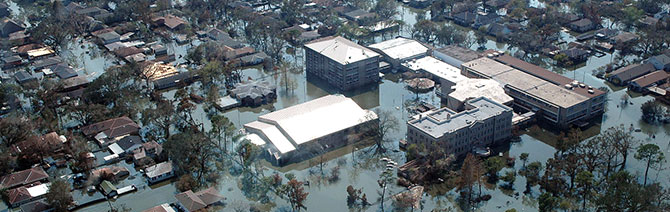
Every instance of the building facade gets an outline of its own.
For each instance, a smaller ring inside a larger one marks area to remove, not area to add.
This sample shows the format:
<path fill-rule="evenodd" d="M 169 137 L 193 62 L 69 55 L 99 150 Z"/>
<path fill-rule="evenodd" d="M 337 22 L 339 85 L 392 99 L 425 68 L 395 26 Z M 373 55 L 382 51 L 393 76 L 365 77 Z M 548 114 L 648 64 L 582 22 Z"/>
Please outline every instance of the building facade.
<path fill-rule="evenodd" d="M 452 154 L 457 157 L 463 156 L 478 147 L 487 147 L 510 138 L 511 136 L 513 110 L 506 106 L 497 102 L 484 97 L 480 97 L 466 102 L 466 109 L 461 112 L 456 112 L 448 108 L 442 108 L 429 111 L 415 116 L 407 122 L 408 129 L 407 134 L 408 143 L 413 144 L 421 144 L 425 145 L 436 144 L 445 149 L 447 154 Z"/>
<path fill-rule="evenodd" d="M 381 56 L 377 53 L 344 38 L 339 37 L 329 37 L 317 40 L 305 45 L 305 63 L 308 76 L 314 76 L 324 80 L 331 85 L 336 88 L 343 91 L 350 90 L 372 83 L 379 81 L 379 64 Z"/>
<path fill-rule="evenodd" d="M 588 122 L 590 118 L 597 116 L 603 113 L 606 94 L 602 91 L 546 70 L 505 55 L 494 59 L 488 58 L 481 58 L 464 64 L 462 68 L 463 74 L 469 77 L 497 80 L 503 87 L 506 93 L 514 99 L 514 106 L 534 112 L 550 123 L 565 129 L 573 124 L 579 125 Z M 502 60 L 505 64 L 498 62 Z"/>

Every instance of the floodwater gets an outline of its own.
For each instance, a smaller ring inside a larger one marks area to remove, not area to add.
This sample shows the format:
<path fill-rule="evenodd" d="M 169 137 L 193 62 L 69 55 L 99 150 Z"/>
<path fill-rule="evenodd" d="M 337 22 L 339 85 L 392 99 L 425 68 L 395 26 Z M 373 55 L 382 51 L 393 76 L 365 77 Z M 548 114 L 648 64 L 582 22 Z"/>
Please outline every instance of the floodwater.
<path fill-rule="evenodd" d="M 346 204 L 346 186 L 351 185 L 362 190 L 373 204 L 360 211 L 378 211 L 380 206 L 377 181 L 381 171 L 386 167 L 378 162 L 378 157 L 366 152 L 369 150 L 363 146 L 352 153 L 351 148 L 343 148 L 328 158 L 323 168 L 324 176 L 329 176 L 331 168 L 340 166 L 340 179 L 333 182 L 322 179 L 321 171 L 316 165 L 310 168 L 293 170 L 282 170 L 282 174 L 291 173 L 295 174 L 299 180 L 309 181 L 311 185 L 304 188 L 309 195 L 305 204 L 308 211 L 359 211 L 356 209 L 349 209 Z M 255 108 L 236 108 L 223 113 L 239 128 L 245 124 L 256 120 L 258 116 L 330 94 L 328 86 L 316 81 L 307 81 L 305 72 L 295 73 L 288 73 L 288 78 L 296 82 L 298 86 L 295 90 L 286 90 L 281 84 L 283 75 L 254 68 L 249 68 L 242 71 L 243 79 L 266 80 L 277 85 L 278 97 L 275 103 Z M 433 92 L 418 95 L 408 91 L 397 75 L 388 74 L 378 85 L 374 85 L 357 92 L 346 94 L 365 109 L 379 109 L 388 111 L 400 121 L 399 129 L 389 134 L 392 142 L 388 144 L 391 150 L 398 150 L 397 141 L 405 136 L 406 128 L 405 124 L 408 115 L 403 106 L 406 101 L 418 98 L 423 101 L 439 106 L 439 100 Z M 610 92 L 607 109 L 602 119 L 602 124 L 593 129 L 601 131 L 622 124 L 642 129 L 633 135 L 646 143 L 656 143 L 668 154 L 670 149 L 669 138 L 670 126 L 652 126 L 641 121 L 640 105 L 652 98 L 645 96 L 630 98 L 634 105 L 620 106 L 620 97 L 626 93 L 626 89 L 613 88 L 614 92 Z M 519 176 L 513 185 L 514 191 L 503 191 L 497 186 L 486 186 L 483 193 L 492 195 L 492 199 L 477 206 L 476 211 L 503 211 L 509 208 L 515 208 L 519 211 L 537 211 L 537 204 L 534 199 L 540 194 L 538 186 L 534 187 L 529 195 L 521 193 L 525 186 L 525 178 Z M 139 191 L 119 197 L 111 203 L 116 207 L 124 205 L 138 212 L 160 204 L 176 202 L 174 196 L 177 192 L 173 183 L 168 182 L 153 186 L 139 186 Z M 81 71 L 93 79 L 100 75 L 105 68 L 117 63 L 115 59 L 108 57 L 93 45 L 86 42 L 70 46 L 65 53 L 72 56 L 66 57 Z M 522 153 L 530 153 L 528 163 L 535 161 L 545 162 L 556 150 L 549 144 L 527 134 L 521 136 L 521 141 L 498 148 L 502 150 L 504 155 L 517 158 Z M 227 174 L 225 170 L 216 187 L 226 197 L 224 211 L 231 211 L 233 207 L 258 203 L 247 198 L 250 189 L 243 184 L 241 176 Z M 586 83 L 595 87 L 607 86 L 603 81 L 592 76 L 591 71 L 612 61 L 615 56 L 608 54 L 602 58 L 592 57 L 582 66 L 572 70 L 560 70 L 563 75 Z M 450 208 L 460 210 L 455 202 L 459 194 L 453 190 L 439 192 L 446 194 L 434 196 L 424 195 L 422 203 L 423 211 Z M 271 204 L 262 205 L 266 211 L 280 211 L 288 209 L 288 202 L 269 193 Z M 410 26 L 416 22 L 416 15 L 422 11 L 400 6 L 400 15 L 405 23 Z M 490 39 L 486 44 L 486 48 L 514 53 L 517 49 Z M 206 118 L 203 106 L 199 105 L 192 116 L 209 128 L 211 124 Z M 170 44 L 171 51 L 176 53 L 179 61 L 191 45 Z M 81 208 L 79 211 L 105 211 L 109 209 L 107 201 Z M 640 175 L 644 166 L 630 155 L 628 169 Z M 400 164 L 404 164 L 404 153 L 400 151 L 390 151 L 387 156 Z M 131 175 L 135 177 L 128 182 L 140 184 L 142 180 L 138 172 L 132 170 Z M 531 60 L 541 62 L 543 67 L 549 67 L 548 59 L 536 56 Z M 406 189 L 391 185 L 389 193 L 397 193 Z M 391 200 L 387 198 L 384 205 L 385 210 L 392 208 Z M 277 171 L 267 166 L 263 174 L 268 175 Z M 301 50 L 294 59 L 299 65 L 302 61 Z M 402 28 L 399 35 L 409 36 L 409 30 Z M 573 39 L 569 33 L 564 33 L 566 40 Z M 164 94 L 170 98 L 175 91 L 169 91 Z M 517 170 L 521 167 L 521 163 L 516 163 L 513 169 Z M 666 170 L 659 174 L 667 176 L 670 172 Z M 650 176 L 658 176 L 656 171 L 651 171 Z M 317 164 L 313 158 L 308 164 Z M 513 168 L 505 168 L 502 173 Z M 191 86 L 197 89 L 198 83 Z"/>

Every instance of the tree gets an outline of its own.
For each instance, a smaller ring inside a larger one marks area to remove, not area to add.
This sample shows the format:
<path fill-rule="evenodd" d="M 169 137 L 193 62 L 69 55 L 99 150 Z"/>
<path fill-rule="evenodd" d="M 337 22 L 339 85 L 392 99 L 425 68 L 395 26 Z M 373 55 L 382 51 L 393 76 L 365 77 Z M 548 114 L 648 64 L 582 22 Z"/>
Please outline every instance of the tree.
<path fill-rule="evenodd" d="M 368 125 L 372 127 L 369 131 L 374 139 L 375 143 L 375 153 L 380 154 L 386 152 L 385 144 L 388 140 L 388 136 L 387 136 L 389 132 L 397 131 L 399 127 L 399 123 L 398 120 L 390 111 L 378 109 L 375 109 L 376 118 L 371 112 L 365 118 L 373 123 Z"/>
<path fill-rule="evenodd" d="M 516 179 L 516 172 L 514 171 L 507 171 L 501 178 L 503 181 L 507 183 L 507 187 L 511 189 L 513 188 L 513 185 Z"/>
<path fill-rule="evenodd" d="M 646 186 L 648 173 L 650 167 L 655 166 L 664 160 L 664 155 L 663 153 L 657 145 L 653 144 L 644 144 L 639 147 L 636 154 L 635 153 L 634 157 L 639 160 L 646 161 L 646 166 L 643 185 Z"/>
<path fill-rule="evenodd" d="M 386 20 L 394 19 L 394 17 L 398 14 L 397 7 L 397 2 L 394 0 L 378 0 L 375 5 L 372 9 L 372 12 L 374 12 L 378 14 L 381 19 Z"/>
<path fill-rule="evenodd" d="M 644 186 L 638 183 L 635 179 L 635 177 L 626 171 L 621 171 L 614 173 L 604 182 L 602 191 L 599 191 L 595 202 L 597 211 L 664 211 L 650 200 L 656 200 L 660 194 L 658 189 L 656 189 L 652 186 Z"/>
<path fill-rule="evenodd" d="M 56 212 L 64 212 L 69 211 L 69 209 L 73 204 L 73 199 L 70 192 L 70 185 L 66 181 L 59 179 L 55 179 L 57 180 L 52 181 L 46 194 L 45 195 L 46 200 L 49 205 L 53 207 Z"/>
<path fill-rule="evenodd" d="M 523 172 L 525 177 L 527 178 L 526 188 L 526 192 L 530 192 L 530 187 L 538 182 L 540 178 L 540 173 L 543 168 L 543 167 L 542 163 L 536 161 L 529 164 Z"/>
<path fill-rule="evenodd" d="M 303 184 L 304 183 L 295 179 L 291 179 L 288 183 L 281 188 L 282 193 L 284 193 L 287 197 L 293 211 L 299 211 L 303 208 L 305 208 L 304 203 L 304 202 L 309 194 L 309 193 L 304 191 Z"/>
<path fill-rule="evenodd" d="M 498 172 L 503 168 L 505 167 L 505 163 L 503 161 L 501 157 L 494 156 L 496 157 L 491 157 L 487 159 L 484 163 L 487 171 L 487 175 L 491 178 L 489 181 L 495 181 L 498 177 Z"/>
<path fill-rule="evenodd" d="M 8 117 L 0 119 L 0 141 L 7 146 L 14 144 L 27 139 L 31 134 L 33 127 L 31 124 L 31 121 L 24 117 L 8 116 Z"/>
<path fill-rule="evenodd" d="M 591 191 L 591 186 L 593 183 L 594 177 L 592 173 L 588 171 L 582 171 L 577 175 L 576 180 L 579 187 L 581 187 L 582 198 L 583 200 L 582 206 L 582 210 L 586 210 L 586 203 L 588 199 L 589 195 Z"/>
<path fill-rule="evenodd" d="M 385 197 L 388 185 L 388 184 L 392 184 L 394 180 L 393 172 L 391 170 L 387 169 L 380 174 L 378 181 L 377 179 L 377 181 L 379 186 L 382 190 L 380 193 L 380 198 L 381 206 L 380 204 L 381 210 L 382 212 L 384 211 L 384 207 Z"/>
<path fill-rule="evenodd" d="M 193 178 L 191 175 L 187 174 L 181 176 L 175 186 L 179 191 L 183 192 L 197 188 L 197 183 Z"/>
<path fill-rule="evenodd" d="M 461 168 L 460 175 L 460 180 L 458 184 L 458 188 L 461 192 L 461 196 L 465 195 L 466 204 L 469 206 L 473 201 L 472 197 L 474 184 L 476 183 L 480 184 L 480 179 L 483 172 L 481 163 L 480 159 L 473 155 L 469 153 L 466 157 Z M 480 186 L 480 194 L 481 192 L 481 184 Z"/>
<path fill-rule="evenodd" d="M 545 192 L 540 195 L 538 199 L 539 207 L 540 208 L 538 208 L 540 212 L 550 212 L 552 211 L 558 206 L 559 200 L 558 198 L 553 196 L 552 194 Z"/>
<path fill-rule="evenodd" d="M 202 185 L 206 176 L 212 172 L 214 167 L 210 165 L 215 160 L 217 155 L 215 151 L 216 147 L 214 146 L 212 141 L 201 132 L 189 126 L 184 132 L 170 136 L 164 144 L 164 148 L 171 160 L 175 162 L 176 168 L 186 174 L 190 174 L 194 176 L 196 181 L 199 185 Z"/>
<path fill-rule="evenodd" d="M 643 120 L 644 120 L 649 123 L 657 123 L 667 112 L 666 108 L 659 103 L 653 99 L 642 104 L 641 108 L 643 116 Z"/>
<path fill-rule="evenodd" d="M 171 137 L 170 130 L 174 122 L 172 121 L 175 117 L 175 109 L 172 101 L 168 100 L 157 100 L 155 108 L 149 108 L 145 109 L 142 113 L 142 117 L 141 121 L 145 126 L 152 125 L 159 128 L 161 137 L 165 139 Z"/>
<path fill-rule="evenodd" d="M 526 167 L 526 163 L 528 159 L 529 155 L 529 153 L 521 153 L 519 157 L 522 162 L 523 162 L 522 169 L 525 169 Z"/>
<path fill-rule="evenodd" d="M 437 30 L 437 25 L 433 22 L 429 20 L 421 20 L 414 24 L 414 25 L 412 29 L 412 37 L 424 42 L 428 43 L 432 43 L 434 41 L 435 33 Z"/>

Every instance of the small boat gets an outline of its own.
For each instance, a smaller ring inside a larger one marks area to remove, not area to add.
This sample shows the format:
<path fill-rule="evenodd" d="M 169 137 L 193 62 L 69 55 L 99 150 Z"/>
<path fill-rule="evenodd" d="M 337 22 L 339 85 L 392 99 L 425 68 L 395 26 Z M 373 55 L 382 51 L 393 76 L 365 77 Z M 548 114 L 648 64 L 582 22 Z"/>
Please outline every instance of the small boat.
<path fill-rule="evenodd" d="M 473 153 L 477 155 L 477 156 L 484 157 L 490 156 L 491 154 L 490 148 L 486 147 L 487 148 L 476 147 L 478 148 L 473 149 Z"/>

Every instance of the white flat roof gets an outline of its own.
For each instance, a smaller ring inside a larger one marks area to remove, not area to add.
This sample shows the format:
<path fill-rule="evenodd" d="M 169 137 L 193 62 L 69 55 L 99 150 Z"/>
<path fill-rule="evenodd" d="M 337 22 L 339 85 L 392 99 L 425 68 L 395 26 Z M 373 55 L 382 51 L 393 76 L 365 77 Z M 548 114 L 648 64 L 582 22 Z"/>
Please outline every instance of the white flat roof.
<path fill-rule="evenodd" d="M 452 87 L 453 91 L 448 95 L 451 97 L 461 102 L 464 102 L 472 98 L 485 97 L 501 104 L 505 104 L 513 101 L 513 98 L 506 94 L 502 85 L 494 80 L 488 79 L 467 79 L 457 83 L 457 84 Z"/>
<path fill-rule="evenodd" d="M 413 57 L 418 55 L 427 53 L 428 48 L 417 41 L 405 38 L 399 37 L 400 38 L 393 39 L 370 45 L 369 47 L 372 48 L 378 49 L 383 52 L 390 57 L 394 59 L 403 59 Z"/>
<path fill-rule="evenodd" d="M 347 64 L 356 62 L 373 57 L 379 56 L 379 54 L 362 46 L 344 38 L 339 36 L 328 39 L 316 41 L 311 43 L 305 44 L 305 48 L 309 48 L 341 64 Z"/>
<path fill-rule="evenodd" d="M 255 129 L 261 131 L 270 141 L 276 148 L 280 153 L 286 153 L 292 151 L 296 149 L 294 145 L 286 138 L 278 128 L 273 125 L 265 123 L 259 121 L 255 121 L 244 125 L 246 127 Z"/>
<path fill-rule="evenodd" d="M 444 62 L 435 58 L 431 56 L 427 56 L 422 58 L 406 62 L 402 65 L 414 71 L 423 70 L 439 78 L 455 83 L 468 79 L 468 78 L 460 74 L 460 69 Z"/>
<path fill-rule="evenodd" d="M 351 99 L 341 95 L 329 95 L 314 100 L 290 107 L 258 117 L 261 122 L 272 123 L 281 128 L 296 145 L 299 145 L 307 142 L 371 120 L 377 119 L 377 115 L 371 111 L 363 109 L 359 106 Z"/>
<path fill-rule="evenodd" d="M 49 188 L 50 183 L 44 183 L 46 184 L 42 184 L 27 188 L 28 193 L 33 197 L 37 197 L 43 195 L 47 193 Z"/>

